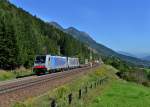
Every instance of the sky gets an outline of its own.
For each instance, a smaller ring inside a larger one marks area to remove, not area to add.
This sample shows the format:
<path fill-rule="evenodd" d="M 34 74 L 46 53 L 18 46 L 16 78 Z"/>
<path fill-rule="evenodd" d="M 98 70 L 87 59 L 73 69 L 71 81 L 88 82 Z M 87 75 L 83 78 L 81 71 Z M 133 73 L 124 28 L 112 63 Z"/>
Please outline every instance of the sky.
<path fill-rule="evenodd" d="M 140 56 L 146 55 L 150 55 L 150 0 L 10 0 L 11 2 L 17 6 L 22 8 L 27 11 L 33 15 L 35 15 L 43 20 L 47 22 L 55 21 L 57 22 L 65 28 L 72 26 L 82 31 L 89 33 L 92 38 L 98 42 L 116 51 L 122 51 L 131 53 Z"/>

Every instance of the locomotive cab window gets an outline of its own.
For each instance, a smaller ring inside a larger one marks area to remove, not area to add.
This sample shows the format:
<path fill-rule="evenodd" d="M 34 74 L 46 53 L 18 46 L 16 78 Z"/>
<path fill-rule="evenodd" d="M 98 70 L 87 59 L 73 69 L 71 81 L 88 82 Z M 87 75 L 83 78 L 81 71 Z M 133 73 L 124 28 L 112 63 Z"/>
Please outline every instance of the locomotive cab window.
<path fill-rule="evenodd" d="M 46 56 L 37 56 L 35 62 L 36 63 L 45 63 L 46 60 Z"/>

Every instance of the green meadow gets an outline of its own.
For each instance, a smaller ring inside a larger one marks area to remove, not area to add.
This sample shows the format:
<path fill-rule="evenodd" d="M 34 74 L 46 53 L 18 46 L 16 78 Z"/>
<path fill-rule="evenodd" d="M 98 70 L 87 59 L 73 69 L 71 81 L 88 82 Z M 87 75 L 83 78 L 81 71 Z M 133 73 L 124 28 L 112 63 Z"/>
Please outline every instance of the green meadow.
<path fill-rule="evenodd" d="M 127 82 L 120 80 L 116 80 L 118 81 L 113 81 L 110 86 L 108 86 L 102 93 L 98 93 L 100 94 L 95 98 L 92 101 L 88 107 L 149 107 L 150 105 L 150 89 L 146 87 L 132 83 Z"/>

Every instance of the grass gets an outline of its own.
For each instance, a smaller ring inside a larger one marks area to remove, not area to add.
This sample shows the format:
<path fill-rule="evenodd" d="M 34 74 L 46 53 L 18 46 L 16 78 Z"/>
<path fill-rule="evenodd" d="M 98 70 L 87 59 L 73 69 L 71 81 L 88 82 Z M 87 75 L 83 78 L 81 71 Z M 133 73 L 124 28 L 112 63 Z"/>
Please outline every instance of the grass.
<path fill-rule="evenodd" d="M 107 87 L 107 89 L 102 92 L 104 93 L 100 93 L 102 94 L 98 96 L 94 99 L 93 99 L 91 103 L 88 107 L 149 107 L 150 105 L 150 89 L 146 87 L 132 83 L 127 82 L 118 80 L 117 81 L 113 81 L 109 87 Z"/>
<path fill-rule="evenodd" d="M 29 75 L 33 73 L 31 69 L 26 69 L 22 67 L 20 68 L 15 70 L 9 71 L 4 70 L 0 70 L 0 81 L 2 81 L 14 79 L 19 76 Z"/>
<path fill-rule="evenodd" d="M 12 72 L 17 76 L 15 77 L 28 75 L 34 74 L 33 73 L 32 69 L 26 69 L 23 67 L 18 69 L 17 69 Z"/>
<path fill-rule="evenodd" d="M 2 81 L 12 79 L 16 77 L 14 73 L 1 70 L 0 71 L 0 81 Z"/>
<path fill-rule="evenodd" d="M 115 74 L 118 71 L 110 66 L 103 65 L 103 66 L 97 69 L 97 70 L 90 73 L 81 77 L 77 78 L 73 81 L 72 82 L 54 89 L 54 90 L 49 91 L 49 92 L 37 97 L 28 99 L 24 102 L 20 102 L 16 103 L 13 107 L 50 107 L 50 103 L 52 98 L 55 98 L 58 104 L 58 107 L 149 107 L 150 103 L 149 98 L 150 100 L 150 89 L 141 85 L 136 84 L 134 83 L 130 83 L 119 79 Z M 105 76 L 109 77 L 109 78 L 108 82 L 102 85 L 92 89 L 88 89 L 88 94 L 83 94 L 83 96 L 81 100 L 78 99 L 78 90 L 81 89 L 90 84 L 98 78 L 103 77 Z M 73 101 L 71 105 L 67 105 L 67 97 L 69 93 L 73 93 Z"/>
<path fill-rule="evenodd" d="M 67 107 L 69 106 L 68 103 L 67 98 L 69 97 L 67 97 L 71 92 L 73 95 L 73 102 L 71 106 L 70 104 L 70 107 L 82 107 L 83 105 L 83 100 L 79 100 L 78 97 L 78 93 L 79 89 L 82 89 L 83 92 L 83 88 L 84 90 L 86 86 L 90 86 L 91 82 L 92 83 L 99 78 L 99 79 L 102 78 L 108 74 L 105 72 L 111 70 L 112 72 L 112 68 L 104 65 L 103 66 L 96 70 L 92 72 L 91 72 L 88 74 L 81 77 L 79 77 L 69 83 L 59 87 L 55 88 L 55 89 L 48 92 L 43 95 L 39 96 L 40 97 L 30 98 L 25 101 L 26 102 L 21 102 L 14 105 L 13 107 L 23 107 L 21 106 L 26 107 L 49 107 L 51 102 L 51 99 L 55 98 L 58 103 L 58 106 L 61 107 Z"/>

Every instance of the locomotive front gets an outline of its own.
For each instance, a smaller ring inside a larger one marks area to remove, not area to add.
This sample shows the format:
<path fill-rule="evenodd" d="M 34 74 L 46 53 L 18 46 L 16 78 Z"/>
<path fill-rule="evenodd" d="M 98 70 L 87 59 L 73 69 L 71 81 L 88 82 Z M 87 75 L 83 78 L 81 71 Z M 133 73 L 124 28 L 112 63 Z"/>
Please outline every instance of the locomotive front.
<path fill-rule="evenodd" d="M 46 56 L 44 55 L 38 55 L 40 56 L 36 56 L 35 59 L 34 66 L 33 70 L 35 74 L 39 75 L 44 74 L 47 72 L 46 63 Z"/>

